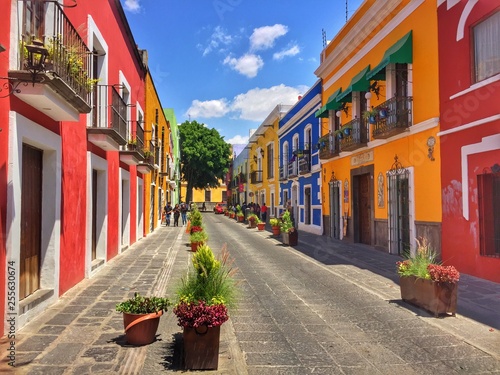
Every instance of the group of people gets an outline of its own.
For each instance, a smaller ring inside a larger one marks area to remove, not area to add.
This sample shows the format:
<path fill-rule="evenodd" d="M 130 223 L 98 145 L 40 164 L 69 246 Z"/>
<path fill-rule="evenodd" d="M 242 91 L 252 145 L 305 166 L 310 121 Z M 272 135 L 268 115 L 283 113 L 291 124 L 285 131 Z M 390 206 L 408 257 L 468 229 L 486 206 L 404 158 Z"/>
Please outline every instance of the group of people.
<path fill-rule="evenodd" d="M 164 224 L 170 227 L 172 214 L 173 214 L 173 226 L 179 226 L 179 218 L 181 217 L 183 227 L 187 224 L 187 216 L 188 208 L 187 204 L 183 202 L 179 204 L 175 204 L 174 208 L 171 205 L 169 201 L 164 208 L 162 222 Z"/>
<path fill-rule="evenodd" d="M 258 216 L 261 221 L 266 222 L 267 218 L 267 214 L 268 208 L 265 203 L 265 202 L 261 205 L 252 202 L 248 204 L 245 201 L 240 207 L 246 218 L 248 214 L 254 214 Z M 233 205 L 229 207 L 229 209 L 236 213 L 238 211 L 238 207 L 239 205 Z"/>

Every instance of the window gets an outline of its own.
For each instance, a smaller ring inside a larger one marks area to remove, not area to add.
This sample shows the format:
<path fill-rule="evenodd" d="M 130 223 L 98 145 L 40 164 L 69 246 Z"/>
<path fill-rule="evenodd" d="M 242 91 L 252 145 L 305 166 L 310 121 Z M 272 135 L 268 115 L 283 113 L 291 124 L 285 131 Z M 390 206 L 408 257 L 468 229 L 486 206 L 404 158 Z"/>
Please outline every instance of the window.
<path fill-rule="evenodd" d="M 490 174 L 483 174 L 478 176 L 478 194 L 479 216 L 480 240 L 480 255 L 487 256 L 500 257 L 500 175 L 488 173 Z"/>
<path fill-rule="evenodd" d="M 473 27 L 474 59 L 474 77 L 476 83 L 500 73 L 500 11 L 498 11 L 491 16 L 480 23 Z"/>
<path fill-rule="evenodd" d="M 274 178 L 274 158 L 273 145 L 272 143 L 267 146 L 267 169 L 268 179 L 270 179 Z"/>
<path fill-rule="evenodd" d="M 207 202 L 211 202 L 211 190 L 205 190 L 205 201 Z"/>
<path fill-rule="evenodd" d="M 227 191 L 223 190 L 222 193 L 222 201 L 225 202 L 227 201 Z"/>
<path fill-rule="evenodd" d="M 44 31 L 44 8 L 45 2 L 34 0 L 24 2 L 25 22 L 23 31 L 25 36 L 33 36 L 38 39 L 43 41 Z"/>

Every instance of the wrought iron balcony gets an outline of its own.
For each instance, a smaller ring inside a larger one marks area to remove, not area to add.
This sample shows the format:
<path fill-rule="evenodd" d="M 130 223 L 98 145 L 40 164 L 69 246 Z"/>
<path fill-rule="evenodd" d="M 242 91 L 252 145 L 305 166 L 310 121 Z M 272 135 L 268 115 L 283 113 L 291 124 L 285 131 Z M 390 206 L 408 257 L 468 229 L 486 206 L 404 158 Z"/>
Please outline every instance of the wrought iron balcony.
<path fill-rule="evenodd" d="M 298 175 L 298 161 L 294 156 L 294 160 L 289 162 L 288 165 L 288 177 L 290 178 L 297 177 Z"/>
<path fill-rule="evenodd" d="M 352 151 L 358 149 L 367 145 L 368 139 L 368 122 L 359 118 L 355 118 L 343 126 L 341 135 L 340 146 L 341 151 Z"/>
<path fill-rule="evenodd" d="M 144 152 L 144 131 L 140 122 L 137 120 L 135 129 L 132 129 L 131 135 L 128 138 L 129 142 L 125 148 L 120 152 L 120 160 L 127 164 L 132 165 L 136 165 L 140 162 L 144 161 L 145 157 Z"/>
<path fill-rule="evenodd" d="M 9 70 L 9 77 L 14 80 L 36 82 L 18 88 L 14 93 L 21 99 L 56 120 L 68 120 L 77 121 L 80 113 L 87 113 L 91 112 L 90 99 L 90 93 L 96 81 L 90 76 L 91 53 L 75 28 L 69 20 L 60 4 L 56 1 L 43 1 L 25 0 L 18 3 L 24 7 L 36 8 L 36 15 L 31 11 L 21 10 L 21 23 L 20 27 L 23 32 L 19 45 L 19 62 L 18 70 Z M 45 69 L 37 73 L 36 77 L 28 70 L 26 46 L 32 44 L 34 39 L 39 39 L 44 45 L 48 53 Z M 51 108 L 48 112 L 46 108 Z"/>
<path fill-rule="evenodd" d="M 318 140 L 317 146 L 319 150 L 319 158 L 323 160 L 332 158 L 333 157 L 338 156 L 339 152 L 339 142 L 332 133 L 328 133 L 328 134 L 322 137 Z"/>
<path fill-rule="evenodd" d="M 288 176 L 288 169 L 285 167 L 281 166 L 280 168 L 279 166 L 279 177 L 280 181 L 282 181 L 287 180 Z"/>
<path fill-rule="evenodd" d="M 144 161 L 139 163 L 137 166 L 138 170 L 142 173 L 149 173 L 153 170 L 159 168 L 159 165 L 155 163 L 155 159 L 156 159 L 154 143 L 150 140 L 145 146 L 143 150 L 144 152 Z"/>
<path fill-rule="evenodd" d="M 310 173 L 311 171 L 310 155 L 307 155 L 306 153 L 306 155 L 299 159 L 299 174 L 303 175 L 304 174 Z"/>
<path fill-rule="evenodd" d="M 257 171 L 252 171 L 250 175 L 251 183 L 253 184 L 262 183 L 263 179 L 263 174 L 262 170 L 255 170 Z"/>
<path fill-rule="evenodd" d="M 394 97 L 374 108 L 377 112 L 377 115 L 375 119 L 375 123 L 372 124 L 372 136 L 376 139 L 385 139 L 391 137 L 407 130 L 412 124 L 412 97 Z"/>
<path fill-rule="evenodd" d="M 87 128 L 87 132 L 89 141 L 106 150 L 113 150 L 118 151 L 122 145 L 127 144 L 127 106 L 114 86 L 98 85 L 93 89 L 93 106 L 91 115 L 92 121 L 91 126 Z M 111 97 L 111 105 L 108 104 Z"/>

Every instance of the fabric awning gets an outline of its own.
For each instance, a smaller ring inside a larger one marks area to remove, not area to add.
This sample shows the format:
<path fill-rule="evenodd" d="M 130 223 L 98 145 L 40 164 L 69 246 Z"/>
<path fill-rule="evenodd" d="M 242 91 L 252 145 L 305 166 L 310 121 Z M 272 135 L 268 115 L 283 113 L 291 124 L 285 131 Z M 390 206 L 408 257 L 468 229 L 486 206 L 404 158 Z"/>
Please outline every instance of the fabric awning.
<path fill-rule="evenodd" d="M 337 96 L 341 93 L 342 90 L 343 89 L 339 88 L 329 97 L 327 103 L 323 106 L 317 111 L 316 110 L 315 117 L 318 118 L 327 118 L 329 115 L 328 111 L 331 110 L 335 111 L 336 110 L 341 107 L 341 103 L 338 103 L 336 100 Z"/>
<path fill-rule="evenodd" d="M 346 90 L 341 94 L 337 97 L 337 101 L 342 102 L 352 102 L 352 91 L 364 91 L 368 90 L 369 86 L 369 82 L 366 77 L 366 76 L 370 69 L 369 65 L 361 71 L 352 79 L 350 84 Z"/>
<path fill-rule="evenodd" d="M 412 31 L 408 33 L 389 48 L 388 48 L 384 54 L 382 61 L 369 72 L 366 77 L 369 80 L 385 80 L 385 72 L 384 68 L 390 63 L 412 63 Z"/>

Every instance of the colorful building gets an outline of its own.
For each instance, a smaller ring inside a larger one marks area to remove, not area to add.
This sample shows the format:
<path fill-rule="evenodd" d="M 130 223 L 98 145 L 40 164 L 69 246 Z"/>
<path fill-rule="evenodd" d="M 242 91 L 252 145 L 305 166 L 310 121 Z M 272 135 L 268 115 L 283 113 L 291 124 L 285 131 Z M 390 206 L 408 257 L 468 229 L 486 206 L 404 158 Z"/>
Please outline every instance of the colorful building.
<path fill-rule="evenodd" d="M 322 183 L 324 226 L 326 235 L 375 246 L 394 254 L 401 254 L 415 248 L 415 239 L 423 235 L 437 251 L 441 248 L 441 209 L 440 166 L 439 113 L 437 18 L 435 2 L 421 0 L 374 0 L 363 2 L 337 35 L 325 47 L 321 54 L 321 62 L 315 74 L 323 80 L 323 105 L 315 116 L 322 119 L 320 149 L 323 176 Z"/>
<path fill-rule="evenodd" d="M 322 90 L 321 83 L 319 79 L 313 86 L 284 116 L 279 122 L 279 164 L 280 198 L 282 208 L 289 201 L 291 202 L 295 226 L 300 230 L 317 234 L 323 234 L 322 219 L 321 180 L 321 167 L 319 157 L 318 139 L 321 133 L 321 122 L 315 117 L 315 113 L 321 106 L 321 98 Z"/>
<path fill-rule="evenodd" d="M 161 221 L 165 192 L 169 186 L 168 181 L 169 176 L 166 172 L 167 166 L 167 159 L 170 153 L 170 128 L 162 108 L 161 102 L 158 96 L 154 82 L 148 69 L 146 76 L 146 84 L 145 89 L 146 97 L 145 120 L 145 149 L 144 147 L 145 160 L 137 166 L 138 170 L 143 173 L 144 179 L 144 205 L 145 209 L 144 222 L 144 234 L 152 233 L 157 227 L 161 225 Z"/>
<path fill-rule="evenodd" d="M 137 48 L 119 0 L 80 2 L 74 7 L 64 7 L 57 1 L 11 1 L 2 1 L 0 9 L 8 17 L 0 25 L 0 42 L 7 50 L 0 54 L 2 74 L 0 115 L 4 120 L 1 125 L 0 140 L 3 150 L 10 150 L 0 154 L 1 175 L 0 216 L 4 234 L 0 246 L 2 262 L 11 262 L 18 329 L 83 279 L 99 271 L 104 264 L 144 235 L 144 178 L 136 167 L 144 158 L 144 113 L 145 103 L 144 82 L 146 70 L 141 52 Z M 3 294 L 11 290 L 2 276 L 0 283 Z M 3 323 L 5 313 L 3 304 L 0 311 Z"/>
<path fill-rule="evenodd" d="M 441 130 L 438 135 L 441 152 L 441 177 L 443 202 L 442 243 L 442 255 L 444 260 L 452 263 L 462 272 L 500 283 L 500 73 L 500 5 L 494 1 L 450 1 L 440 0 L 438 4 L 439 45 L 439 73 L 441 117 Z"/>
<path fill-rule="evenodd" d="M 168 138 L 170 152 L 167 157 L 168 185 L 164 198 L 163 207 L 165 207 L 166 203 L 170 202 L 173 206 L 185 200 L 185 196 L 181 196 L 180 169 L 180 159 L 179 136 L 179 131 L 174 109 L 170 108 L 163 109 L 170 128 L 169 140 Z"/>
<path fill-rule="evenodd" d="M 290 105 L 278 104 L 271 112 L 260 126 L 250 137 L 248 145 L 248 154 L 249 174 L 247 192 L 247 203 L 257 203 L 261 205 L 265 202 L 269 209 L 268 217 L 277 215 L 280 202 L 279 167 L 279 141 L 278 136 L 279 122 L 291 107 Z"/>

